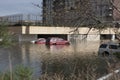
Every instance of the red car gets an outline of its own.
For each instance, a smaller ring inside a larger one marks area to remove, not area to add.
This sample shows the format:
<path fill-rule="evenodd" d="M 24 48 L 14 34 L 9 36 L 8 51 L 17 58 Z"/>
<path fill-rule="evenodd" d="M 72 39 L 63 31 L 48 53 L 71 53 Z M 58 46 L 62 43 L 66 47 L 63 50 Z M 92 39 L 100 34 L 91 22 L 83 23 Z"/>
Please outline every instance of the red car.
<path fill-rule="evenodd" d="M 46 43 L 46 39 L 44 38 L 40 38 L 34 42 L 36 43 L 34 44 L 45 44 Z"/>
<path fill-rule="evenodd" d="M 52 45 L 65 45 L 68 44 L 66 45 L 70 44 L 69 41 L 65 40 L 61 38 L 60 38 L 52 37 L 54 38 L 50 38 L 49 44 Z"/>

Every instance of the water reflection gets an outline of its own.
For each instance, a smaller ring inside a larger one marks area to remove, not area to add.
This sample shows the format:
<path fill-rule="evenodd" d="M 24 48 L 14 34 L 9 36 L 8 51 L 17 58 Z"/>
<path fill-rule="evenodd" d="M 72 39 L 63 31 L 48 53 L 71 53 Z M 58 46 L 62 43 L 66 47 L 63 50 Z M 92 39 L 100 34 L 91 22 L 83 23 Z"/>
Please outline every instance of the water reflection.
<path fill-rule="evenodd" d="M 68 45 L 48 45 L 46 46 L 47 48 L 50 52 L 51 53 L 61 53 L 68 52 L 70 48 L 70 46 Z"/>
<path fill-rule="evenodd" d="M 76 50 L 77 52 L 82 51 L 88 51 L 87 49 L 88 46 L 89 44 L 91 48 L 89 48 L 88 49 L 90 49 L 91 52 L 91 50 L 95 50 L 98 48 L 94 46 L 98 46 L 98 45 L 94 43 L 94 45 L 92 44 L 91 46 L 90 43 L 85 43 L 88 44 L 88 45 L 83 44 L 78 44 L 74 45 L 76 44 L 66 45 L 50 45 L 48 46 L 47 44 L 47 46 L 44 44 L 39 45 L 41 44 L 36 45 L 38 44 L 22 43 L 18 43 L 20 44 L 15 44 L 17 45 L 10 47 L 12 48 L 0 48 L 0 71 L 5 71 L 9 69 L 9 55 L 10 53 L 11 57 L 13 68 L 14 69 L 16 65 L 22 65 L 20 64 L 31 67 L 32 68 L 34 72 L 33 71 L 33 76 L 38 77 L 39 77 L 42 71 L 41 68 L 42 65 L 41 60 L 42 55 L 41 57 L 41 55 L 47 54 L 47 56 L 49 52 L 49 55 L 54 53 L 57 54 L 74 52 Z M 94 47 L 96 48 L 93 48 Z"/>
<path fill-rule="evenodd" d="M 17 45 L 10 48 L 0 48 L 0 71 L 8 71 L 9 69 L 9 53 L 11 56 L 12 65 L 13 69 L 18 65 L 22 65 L 27 66 L 32 68 L 34 72 L 33 71 L 33 76 L 38 77 L 41 73 L 41 62 L 40 55 L 37 51 L 39 46 L 35 45 L 27 44 L 20 44 L 18 45 L 17 43 Z"/>

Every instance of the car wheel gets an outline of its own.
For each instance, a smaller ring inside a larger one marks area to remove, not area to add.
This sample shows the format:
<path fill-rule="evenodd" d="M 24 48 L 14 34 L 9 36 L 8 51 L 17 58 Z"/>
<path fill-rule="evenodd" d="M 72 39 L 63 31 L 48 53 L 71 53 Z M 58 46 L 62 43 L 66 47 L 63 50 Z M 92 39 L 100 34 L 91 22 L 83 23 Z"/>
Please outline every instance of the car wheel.
<path fill-rule="evenodd" d="M 36 40 L 34 43 L 37 44 Z"/>
<path fill-rule="evenodd" d="M 70 45 L 70 43 L 66 43 L 66 45 Z"/>
<path fill-rule="evenodd" d="M 56 45 L 56 43 L 53 43 L 53 45 Z"/>
<path fill-rule="evenodd" d="M 109 53 L 107 52 L 103 52 L 102 55 L 104 57 L 108 57 L 109 55 Z"/>

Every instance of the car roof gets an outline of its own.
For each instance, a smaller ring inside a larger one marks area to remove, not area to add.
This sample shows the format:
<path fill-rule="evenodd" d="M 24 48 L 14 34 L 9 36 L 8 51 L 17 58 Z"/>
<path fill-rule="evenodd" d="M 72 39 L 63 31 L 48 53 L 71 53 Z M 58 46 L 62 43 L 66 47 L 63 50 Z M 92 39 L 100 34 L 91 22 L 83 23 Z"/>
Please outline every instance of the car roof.
<path fill-rule="evenodd" d="M 112 42 L 107 42 L 105 43 L 101 43 L 104 44 L 115 45 L 119 44 L 118 43 Z"/>

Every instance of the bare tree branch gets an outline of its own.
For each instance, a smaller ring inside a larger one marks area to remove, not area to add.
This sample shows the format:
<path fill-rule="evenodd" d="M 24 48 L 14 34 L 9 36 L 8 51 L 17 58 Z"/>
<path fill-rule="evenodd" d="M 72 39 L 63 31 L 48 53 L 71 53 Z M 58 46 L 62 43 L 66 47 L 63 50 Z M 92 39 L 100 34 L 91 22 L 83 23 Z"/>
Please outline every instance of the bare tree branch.
<path fill-rule="evenodd" d="M 32 5 L 37 7 L 40 8 L 42 7 L 38 4 L 32 3 Z"/>

